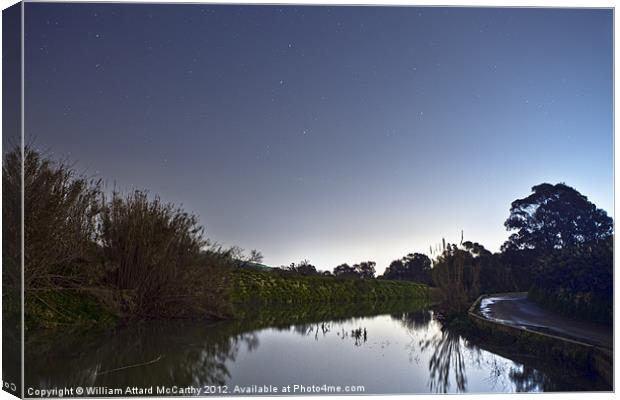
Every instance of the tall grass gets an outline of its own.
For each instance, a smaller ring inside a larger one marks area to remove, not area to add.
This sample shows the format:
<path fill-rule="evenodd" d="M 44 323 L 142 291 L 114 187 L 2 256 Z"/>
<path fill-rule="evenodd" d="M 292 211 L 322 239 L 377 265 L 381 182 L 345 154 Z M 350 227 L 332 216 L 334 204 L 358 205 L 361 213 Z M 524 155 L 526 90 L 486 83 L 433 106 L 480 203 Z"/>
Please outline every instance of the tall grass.
<path fill-rule="evenodd" d="M 223 277 L 226 265 L 231 260 L 225 257 L 217 257 L 201 252 L 208 243 L 203 237 L 203 230 L 196 217 L 161 201 L 158 197 L 150 200 L 145 192 L 136 191 L 124 197 L 115 192 L 109 202 L 103 201 L 100 223 L 100 240 L 107 283 L 125 294 L 124 312 L 144 318 L 167 317 L 187 317 L 200 314 L 207 315 L 217 313 L 222 297 L 213 295 L 224 290 L 225 284 Z"/>
<path fill-rule="evenodd" d="M 39 154 L 31 148 L 26 147 L 24 153 L 24 216 L 25 280 L 24 285 L 26 289 L 58 287 L 79 280 L 79 276 L 84 274 L 80 271 L 88 262 L 93 253 L 94 241 L 96 234 L 96 220 L 99 210 L 98 196 L 100 192 L 99 182 L 78 175 L 68 166 L 61 162 L 55 163 Z M 21 189 L 21 154 L 17 148 L 5 156 L 3 168 L 3 189 L 9 202 L 3 206 L 4 225 L 10 230 L 20 230 L 21 207 L 17 201 L 21 197 L 12 193 Z M 20 252 L 11 249 L 7 255 L 9 259 Z"/>
<path fill-rule="evenodd" d="M 3 300 L 2 304 L 3 310 L 3 318 L 5 326 L 9 326 L 7 321 L 9 318 L 18 324 L 21 316 L 21 221 L 22 217 L 21 198 L 22 189 L 21 174 L 21 152 L 14 150 L 4 156 L 2 172 L 2 199 L 3 203 L 2 212 L 2 270 Z"/>
<path fill-rule="evenodd" d="M 228 312 L 226 291 L 228 270 L 235 264 L 232 254 L 208 244 L 197 218 L 157 198 L 149 198 L 146 192 L 136 191 L 125 196 L 115 192 L 108 200 L 102 191 L 100 181 L 77 174 L 71 165 L 53 160 L 27 146 L 24 150 L 24 239 L 25 243 L 24 266 L 27 320 L 36 324 L 42 320 L 68 322 L 81 319 L 97 320 L 96 314 L 112 313 L 124 318 L 177 318 L 226 316 Z M 5 288 L 20 287 L 21 164 L 22 160 L 20 148 L 16 147 L 3 159 L 3 241 L 4 261 L 3 276 Z"/>
<path fill-rule="evenodd" d="M 466 310 L 474 299 L 479 295 L 480 289 L 480 259 L 467 250 L 459 248 L 455 245 L 448 244 L 444 248 L 443 253 L 439 255 L 435 261 L 432 273 L 432 277 L 436 286 L 442 290 L 445 301 L 444 306 L 451 312 L 462 312 Z"/>

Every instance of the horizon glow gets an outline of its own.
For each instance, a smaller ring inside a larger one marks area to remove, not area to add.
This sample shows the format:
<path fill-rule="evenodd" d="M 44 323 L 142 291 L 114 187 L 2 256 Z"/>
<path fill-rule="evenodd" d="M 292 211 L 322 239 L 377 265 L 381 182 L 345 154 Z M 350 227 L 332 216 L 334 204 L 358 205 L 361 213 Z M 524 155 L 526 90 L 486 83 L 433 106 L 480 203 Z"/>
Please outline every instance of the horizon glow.
<path fill-rule="evenodd" d="M 465 238 L 496 252 L 509 235 L 504 226 L 512 200 L 528 196 L 534 184 L 566 182 L 613 216 L 613 10 L 608 9 L 256 6 L 165 4 L 130 4 L 26 3 L 25 139 L 56 157 L 74 160 L 79 171 L 105 179 L 109 188 L 144 189 L 199 216 L 210 240 L 263 252 L 266 265 L 279 266 L 306 259 L 324 271 L 343 263 L 376 262 L 378 274 L 392 261 L 412 252 L 428 253 L 441 239 L 458 244 L 463 229 Z"/>

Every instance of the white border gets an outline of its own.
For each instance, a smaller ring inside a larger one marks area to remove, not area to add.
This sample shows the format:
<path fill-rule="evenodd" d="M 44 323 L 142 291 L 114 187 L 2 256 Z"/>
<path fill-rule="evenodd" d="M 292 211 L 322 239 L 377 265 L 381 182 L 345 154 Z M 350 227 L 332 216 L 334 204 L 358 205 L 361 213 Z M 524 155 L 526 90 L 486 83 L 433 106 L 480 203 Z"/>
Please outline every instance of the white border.
<path fill-rule="evenodd" d="M 284 1 L 272 0 L 268 1 L 252 0 L 244 0 L 235 3 L 240 4 L 306 4 L 325 5 L 329 4 L 346 5 L 381 5 L 385 6 L 394 5 L 443 6 L 498 7 L 548 7 L 571 8 L 615 8 L 615 1 L 595 0 L 586 1 L 564 0 L 518 1 L 511 0 L 491 1 L 469 0 L 471 1 L 457 0 L 438 1 L 434 0 L 417 1 L 397 0 L 386 1 L 382 0 L 369 1 L 359 0 L 347 0 L 331 1 L 327 0 L 301 1 Z M 482 395 L 486 398 L 502 398 L 511 399 L 534 398 L 534 396 L 545 396 L 545 399 L 577 399 L 581 400 L 585 397 L 595 399 L 612 398 L 613 394 L 588 393 L 554 393 L 552 394 L 521 394 L 499 395 L 492 394 Z M 615 161 L 615 155 L 619 145 L 615 140 L 615 114 L 618 110 L 615 99 L 616 89 L 616 82 L 615 78 L 617 66 L 615 58 L 618 34 L 615 28 L 615 9 L 614 12 L 614 115 L 613 120 L 614 134 L 614 222 L 618 216 L 615 211 L 617 199 L 615 195 L 616 180 L 618 176 L 618 167 Z M 156 0 L 147 1 L 138 0 L 125 2 L 133 3 L 230 4 L 236 2 L 216 1 L 190 1 Z M 22 108 L 21 112 L 22 132 L 21 139 L 23 150 L 24 138 L 24 86 L 26 82 L 22 79 Z M 22 78 L 24 74 L 24 11 L 22 7 Z M 0 0 L 2 10 L 16 3 L 16 1 L 6 0 Z M 312 400 L 316 399 L 339 398 L 335 396 L 303 396 L 303 398 Z M 615 384 L 619 382 L 618 365 L 614 356 L 614 363 L 616 367 L 614 372 Z M 0 391 L 0 400 L 15 398 L 5 391 Z M 437 398 L 437 395 L 415 395 L 415 399 L 426 399 Z M 614 310 L 617 312 L 619 303 L 618 298 L 614 289 Z M 465 399 L 472 399 L 481 395 L 472 395 L 462 394 L 457 397 Z M 22 266 L 24 257 L 23 240 L 23 220 L 24 216 L 22 213 Z M 614 244 L 614 266 L 617 265 L 618 257 Z M 121 3 L 124 1 L 92 1 L 92 3 L 99 2 Z M 22 314 L 23 310 L 23 267 L 22 269 Z M 284 397 L 261 397 L 261 399 L 281 399 Z M 617 288 L 617 274 L 614 274 L 614 288 Z M 22 362 L 23 358 L 23 317 L 22 319 Z M 617 319 L 614 317 L 614 332 L 617 332 Z M 51 2 L 88 2 L 86 1 L 46 1 Z M 386 396 L 381 395 L 374 398 L 382 398 L 394 397 L 394 395 Z M 47 2 L 39 0 L 30 0 L 27 2 Z M 23 362 L 22 363 L 22 384 L 24 375 Z M 22 210 L 24 205 L 24 200 L 22 195 Z M 365 396 L 353 396 L 360 399 Z M 169 399 L 178 399 L 178 397 L 172 397 Z M 0 345 L 0 357 L 2 350 Z"/>

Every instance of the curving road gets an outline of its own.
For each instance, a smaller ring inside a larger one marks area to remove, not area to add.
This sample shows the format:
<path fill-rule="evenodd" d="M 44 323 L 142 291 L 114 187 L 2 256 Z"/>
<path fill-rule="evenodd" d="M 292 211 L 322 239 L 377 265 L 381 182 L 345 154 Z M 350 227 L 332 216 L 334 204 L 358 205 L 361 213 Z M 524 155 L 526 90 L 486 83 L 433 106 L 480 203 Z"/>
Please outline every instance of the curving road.
<path fill-rule="evenodd" d="M 527 292 L 493 295 L 481 300 L 480 307 L 480 313 L 486 318 L 517 327 L 524 327 L 558 336 L 565 337 L 608 349 L 613 349 L 613 329 L 607 326 L 574 319 L 560 315 L 542 308 L 527 298 Z"/>

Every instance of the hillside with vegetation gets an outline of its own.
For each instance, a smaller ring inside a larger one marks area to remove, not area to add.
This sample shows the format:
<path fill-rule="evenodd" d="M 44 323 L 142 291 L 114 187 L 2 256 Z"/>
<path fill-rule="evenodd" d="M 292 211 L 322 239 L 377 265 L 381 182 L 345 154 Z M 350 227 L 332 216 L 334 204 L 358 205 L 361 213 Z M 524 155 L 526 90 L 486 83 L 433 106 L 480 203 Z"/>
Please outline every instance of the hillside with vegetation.
<path fill-rule="evenodd" d="M 302 275 L 277 271 L 258 271 L 250 269 L 237 268 L 231 275 L 232 282 L 231 289 L 231 300 L 234 305 L 290 305 L 316 303 L 347 303 L 393 301 L 402 300 L 430 300 L 437 297 L 436 290 L 425 285 L 413 282 L 405 282 L 371 279 L 358 279 L 338 278 L 319 275 Z"/>

